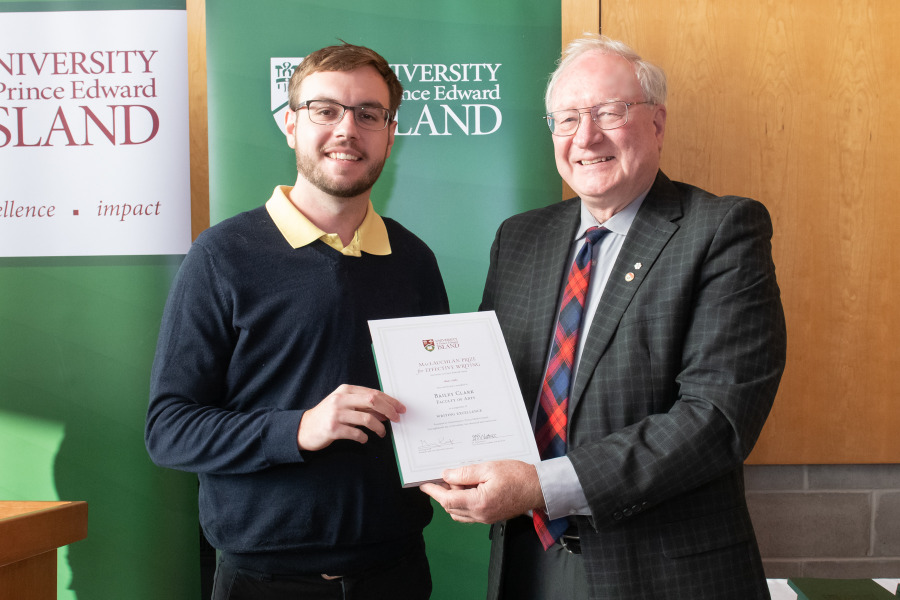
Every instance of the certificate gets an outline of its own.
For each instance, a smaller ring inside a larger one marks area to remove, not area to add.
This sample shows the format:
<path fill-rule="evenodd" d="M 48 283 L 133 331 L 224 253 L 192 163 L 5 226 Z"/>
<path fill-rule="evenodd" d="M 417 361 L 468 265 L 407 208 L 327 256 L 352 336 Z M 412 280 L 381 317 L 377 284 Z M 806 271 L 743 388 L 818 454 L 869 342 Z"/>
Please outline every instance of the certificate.
<path fill-rule="evenodd" d="M 493 311 L 369 321 L 375 357 L 383 391 L 401 401 L 408 408 L 397 423 L 392 423 L 393 440 L 403 487 L 411 487 L 426 482 L 441 480 L 441 472 L 445 469 L 492 460 L 515 459 L 534 464 L 540 461 L 533 432 L 497 318 Z"/>

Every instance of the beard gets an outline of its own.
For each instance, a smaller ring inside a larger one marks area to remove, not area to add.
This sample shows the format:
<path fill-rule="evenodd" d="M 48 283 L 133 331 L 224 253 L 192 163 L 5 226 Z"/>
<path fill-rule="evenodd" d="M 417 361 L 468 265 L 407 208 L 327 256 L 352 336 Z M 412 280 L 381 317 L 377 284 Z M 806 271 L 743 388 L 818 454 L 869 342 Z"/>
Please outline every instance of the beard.
<path fill-rule="evenodd" d="M 351 181 L 338 180 L 329 176 L 324 173 L 316 159 L 303 153 L 298 149 L 296 153 L 297 171 L 309 182 L 322 191 L 332 196 L 342 198 L 353 198 L 368 191 L 372 188 L 382 172 L 386 160 L 375 161 L 370 165 L 369 169 L 355 180 Z M 363 160 L 369 158 L 364 155 Z"/>

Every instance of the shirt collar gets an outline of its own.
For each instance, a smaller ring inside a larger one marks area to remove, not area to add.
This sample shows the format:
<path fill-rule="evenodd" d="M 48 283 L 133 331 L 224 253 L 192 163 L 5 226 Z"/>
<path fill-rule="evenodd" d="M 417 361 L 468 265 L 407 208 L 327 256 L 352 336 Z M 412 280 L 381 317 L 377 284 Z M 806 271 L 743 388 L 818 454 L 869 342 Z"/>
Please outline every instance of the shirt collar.
<path fill-rule="evenodd" d="M 341 253 L 351 256 L 360 256 L 362 252 L 375 255 L 388 255 L 392 252 L 384 220 L 376 213 L 370 199 L 365 218 L 355 233 L 353 241 L 345 247 L 336 234 L 324 232 L 307 219 L 305 215 L 295 207 L 288 197 L 292 186 L 277 186 L 271 197 L 266 203 L 266 209 L 287 242 L 295 249 L 305 246 L 319 239 Z"/>
<path fill-rule="evenodd" d="M 625 236 L 628 232 L 638 211 L 649 192 L 649 189 L 639 196 L 620 211 L 607 220 L 602 226 L 615 234 Z M 576 234 L 576 240 L 581 239 L 588 228 L 601 225 L 583 203 L 581 203 L 581 222 Z"/>

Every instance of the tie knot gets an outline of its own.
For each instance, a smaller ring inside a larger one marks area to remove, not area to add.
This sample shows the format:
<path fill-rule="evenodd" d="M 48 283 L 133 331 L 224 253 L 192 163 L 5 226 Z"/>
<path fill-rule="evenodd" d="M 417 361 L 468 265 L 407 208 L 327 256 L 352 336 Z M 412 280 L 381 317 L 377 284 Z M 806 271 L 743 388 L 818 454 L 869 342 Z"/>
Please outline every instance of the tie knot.
<path fill-rule="evenodd" d="M 586 240 L 592 244 L 596 243 L 602 237 L 610 231 L 604 227 L 593 226 L 586 230 L 585 235 Z"/>

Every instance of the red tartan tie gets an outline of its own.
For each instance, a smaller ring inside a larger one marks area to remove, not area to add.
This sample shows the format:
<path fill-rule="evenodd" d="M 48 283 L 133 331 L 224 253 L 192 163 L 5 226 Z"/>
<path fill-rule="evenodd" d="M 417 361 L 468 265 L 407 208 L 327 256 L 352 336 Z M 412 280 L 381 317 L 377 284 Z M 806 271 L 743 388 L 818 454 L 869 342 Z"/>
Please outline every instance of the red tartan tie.
<path fill-rule="evenodd" d="M 567 413 L 573 364 L 577 347 L 582 314 L 591 271 L 592 246 L 609 231 L 601 227 L 591 227 L 585 233 L 585 241 L 570 270 L 563 296 L 546 374 L 543 382 L 538 410 L 535 423 L 535 434 L 538 448 L 542 460 L 563 456 L 566 452 Z M 562 517 L 551 521 L 544 510 L 533 510 L 534 527 L 546 551 L 568 528 L 568 518 Z"/>

